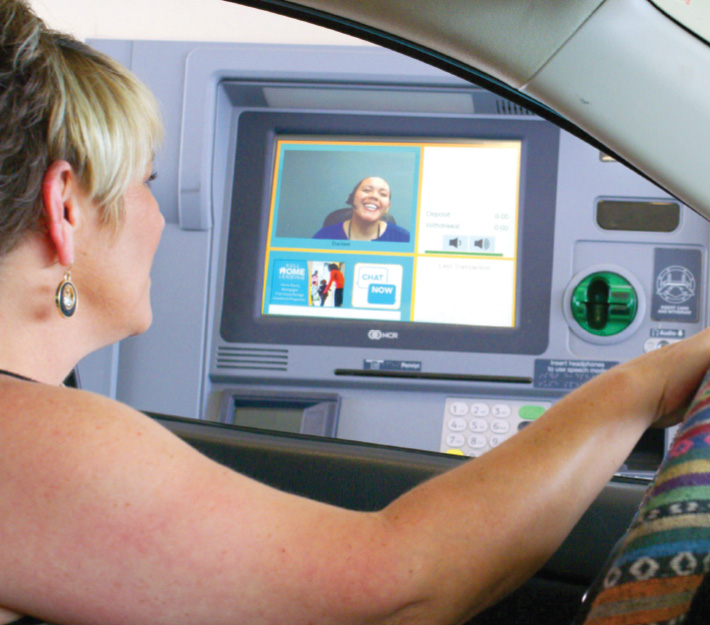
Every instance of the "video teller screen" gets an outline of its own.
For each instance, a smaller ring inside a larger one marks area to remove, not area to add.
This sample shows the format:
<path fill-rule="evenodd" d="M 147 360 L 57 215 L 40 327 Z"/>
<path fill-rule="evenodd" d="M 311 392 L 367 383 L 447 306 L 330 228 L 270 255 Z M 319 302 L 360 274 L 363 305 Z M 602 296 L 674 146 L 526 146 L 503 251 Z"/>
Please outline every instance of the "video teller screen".
<path fill-rule="evenodd" d="M 455 141 L 436 139 L 331 138 L 300 136 L 276 136 L 268 231 L 265 252 L 262 315 L 274 316 L 450 324 L 507 328 L 516 328 L 516 295 L 521 184 L 521 139 L 470 139 Z"/>

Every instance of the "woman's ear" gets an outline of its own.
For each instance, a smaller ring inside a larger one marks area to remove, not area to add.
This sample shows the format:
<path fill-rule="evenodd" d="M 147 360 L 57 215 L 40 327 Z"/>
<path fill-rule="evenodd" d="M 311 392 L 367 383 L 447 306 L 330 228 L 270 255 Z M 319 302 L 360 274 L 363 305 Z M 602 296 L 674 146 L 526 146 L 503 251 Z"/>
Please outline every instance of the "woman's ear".
<path fill-rule="evenodd" d="M 55 248 L 59 262 L 62 266 L 69 267 L 74 263 L 74 232 L 79 222 L 80 214 L 77 192 L 78 186 L 76 178 L 72 168 L 68 162 L 59 160 L 52 163 L 43 177 L 42 190 L 43 211 L 50 238 Z"/>

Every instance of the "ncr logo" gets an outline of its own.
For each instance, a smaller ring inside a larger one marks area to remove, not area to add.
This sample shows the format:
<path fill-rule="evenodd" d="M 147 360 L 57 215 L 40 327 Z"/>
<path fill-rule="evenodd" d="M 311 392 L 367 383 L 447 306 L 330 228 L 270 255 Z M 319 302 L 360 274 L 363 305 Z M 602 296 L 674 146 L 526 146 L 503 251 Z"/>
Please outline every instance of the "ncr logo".
<path fill-rule="evenodd" d="M 385 332 L 375 329 L 373 329 L 368 332 L 368 338 L 375 341 L 384 340 L 394 340 L 398 339 L 398 332 Z"/>

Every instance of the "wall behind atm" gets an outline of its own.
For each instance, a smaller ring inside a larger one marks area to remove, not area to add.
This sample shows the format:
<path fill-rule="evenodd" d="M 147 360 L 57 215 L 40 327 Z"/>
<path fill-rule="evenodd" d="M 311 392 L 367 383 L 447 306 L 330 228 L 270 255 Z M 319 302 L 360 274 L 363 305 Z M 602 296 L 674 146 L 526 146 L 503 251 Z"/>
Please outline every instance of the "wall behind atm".
<path fill-rule="evenodd" d="M 307 24 L 218 0 L 100 0 L 29 0 L 39 16 L 55 29 L 66 31 L 83 40 L 94 38 L 205 41 L 350 45 L 363 44 L 358 40 Z"/>

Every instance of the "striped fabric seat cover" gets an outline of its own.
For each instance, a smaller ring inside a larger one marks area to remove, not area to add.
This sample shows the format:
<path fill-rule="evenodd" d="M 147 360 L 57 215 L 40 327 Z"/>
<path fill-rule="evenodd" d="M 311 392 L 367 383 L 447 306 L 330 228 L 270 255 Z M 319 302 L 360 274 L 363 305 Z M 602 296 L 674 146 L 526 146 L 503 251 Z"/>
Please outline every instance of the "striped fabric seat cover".
<path fill-rule="evenodd" d="M 684 423 L 679 429 L 673 444 L 652 484 L 632 525 L 620 542 L 601 576 L 585 601 L 585 609 L 576 623 L 587 625 L 710 625 L 707 602 L 710 598 L 710 582 L 706 581 L 706 575 L 710 569 L 710 372 L 701 385 L 689 409 Z"/>

